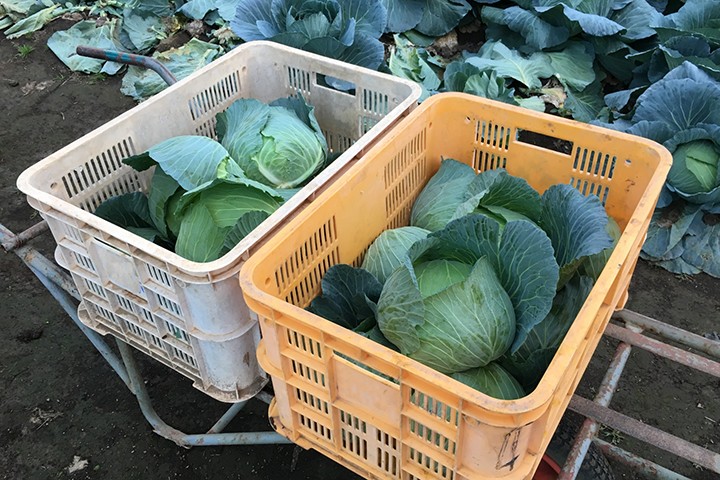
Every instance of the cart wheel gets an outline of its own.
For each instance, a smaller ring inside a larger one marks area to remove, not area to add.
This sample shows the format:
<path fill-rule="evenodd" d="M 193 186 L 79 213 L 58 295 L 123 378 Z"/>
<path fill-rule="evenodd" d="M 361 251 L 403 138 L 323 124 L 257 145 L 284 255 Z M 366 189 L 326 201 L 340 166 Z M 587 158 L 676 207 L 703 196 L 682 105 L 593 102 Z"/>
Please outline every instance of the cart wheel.
<path fill-rule="evenodd" d="M 532 480 L 556 480 L 571 449 L 576 435 L 580 428 L 577 422 L 564 418 L 559 425 L 535 474 Z M 595 445 L 591 444 L 576 480 L 615 480 L 612 471 L 605 457 Z"/>

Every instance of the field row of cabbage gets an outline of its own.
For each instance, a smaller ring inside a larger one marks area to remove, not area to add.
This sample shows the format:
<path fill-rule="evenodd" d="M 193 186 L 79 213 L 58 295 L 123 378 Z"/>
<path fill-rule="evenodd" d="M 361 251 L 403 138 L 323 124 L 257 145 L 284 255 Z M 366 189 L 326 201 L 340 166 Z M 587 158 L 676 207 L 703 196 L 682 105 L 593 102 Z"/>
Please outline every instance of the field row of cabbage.
<path fill-rule="evenodd" d="M 154 55 L 181 79 L 244 41 L 271 40 L 369 68 L 382 70 L 421 84 L 424 98 L 442 91 L 460 91 L 637 134 L 659 142 L 673 152 L 674 162 L 641 256 L 674 273 L 720 275 L 720 169 L 720 3 L 712 0 L 174 0 L 113 0 L 56 2 L 51 0 L 0 0 L 0 29 L 22 46 L 23 38 L 59 17 L 77 21 L 71 28 L 52 34 L 47 45 L 72 71 L 123 76 L 122 92 L 142 101 L 163 89 L 165 84 L 153 72 L 74 55 L 75 46 L 82 44 Z"/>

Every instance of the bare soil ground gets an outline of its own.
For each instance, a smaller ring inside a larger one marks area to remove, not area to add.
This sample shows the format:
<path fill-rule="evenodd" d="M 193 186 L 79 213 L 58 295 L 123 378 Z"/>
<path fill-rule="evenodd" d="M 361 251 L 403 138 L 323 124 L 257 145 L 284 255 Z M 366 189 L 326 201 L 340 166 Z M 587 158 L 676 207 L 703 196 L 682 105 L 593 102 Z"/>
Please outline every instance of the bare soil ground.
<path fill-rule="evenodd" d="M 0 252 L 0 479 L 35 479 L 347 479 L 356 477 L 321 455 L 292 446 L 220 447 L 182 449 L 154 434 L 144 420 L 132 396 L 43 287 L 15 256 Z M 54 30 L 68 27 L 61 21 L 23 41 L 0 40 L 0 222 L 17 232 L 40 220 L 15 187 L 15 180 L 22 170 L 135 105 L 132 100 L 119 94 L 119 79 L 73 74 L 46 48 L 46 39 Z M 638 350 L 633 353 L 612 405 L 620 411 L 720 453 L 720 381 Z M 631 309 L 700 334 L 720 330 L 720 281 L 706 276 L 680 278 L 640 262 L 631 287 Z M 189 381 L 140 354 L 136 356 L 160 415 L 174 427 L 197 434 L 208 428 L 227 408 L 192 388 Z M 712 480 L 718 476 L 607 429 L 600 437 L 643 454 L 696 480 Z M 615 342 L 604 338 L 581 385 L 580 392 L 591 397 L 611 357 Z M 268 430 L 265 404 L 253 400 L 230 425 L 229 430 Z M 53 241 L 48 233 L 33 244 L 52 258 Z M 642 477 L 614 463 L 616 477 L 631 479 Z M 24 58 L 18 55 L 18 46 L 28 44 L 35 48 Z M 71 473 L 67 467 L 85 460 L 88 466 Z"/>

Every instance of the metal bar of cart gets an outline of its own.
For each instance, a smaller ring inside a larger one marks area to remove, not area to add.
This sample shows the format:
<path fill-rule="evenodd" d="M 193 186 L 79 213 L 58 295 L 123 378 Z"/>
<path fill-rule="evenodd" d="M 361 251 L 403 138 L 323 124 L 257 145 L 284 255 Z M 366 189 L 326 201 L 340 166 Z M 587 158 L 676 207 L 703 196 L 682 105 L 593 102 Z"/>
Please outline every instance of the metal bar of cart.
<path fill-rule="evenodd" d="M 77 304 L 72 297 L 79 297 L 70 276 L 35 249 L 25 244 L 30 240 L 44 231 L 44 227 L 35 226 L 25 231 L 22 239 L 0 223 L 0 243 L 7 252 L 16 254 L 35 275 L 130 390 L 137 398 L 141 411 L 156 433 L 184 447 L 201 446 L 287 444 L 292 442 L 273 431 L 257 432 L 220 433 L 242 409 L 247 402 L 233 404 L 219 420 L 205 434 L 187 434 L 168 425 L 157 415 L 128 345 L 120 340 L 116 339 L 120 357 L 111 349 L 101 335 L 81 323 L 77 314 Z M 267 393 L 260 400 L 268 402 Z"/>
<path fill-rule="evenodd" d="M 660 480 L 686 480 L 686 477 L 621 448 L 595 438 L 600 424 L 606 425 L 614 429 L 692 462 L 715 473 L 720 474 L 720 454 L 716 453 L 608 408 L 613 392 L 617 385 L 614 380 L 620 378 L 632 348 L 637 347 L 720 379 L 720 362 L 646 336 L 641 333 L 647 331 L 661 338 L 707 354 L 720 360 L 720 342 L 713 341 L 632 311 L 625 310 L 615 313 L 614 318 L 625 323 L 625 327 L 610 323 L 604 335 L 620 340 L 613 360 L 608 369 L 597 396 L 593 402 L 575 394 L 568 408 L 586 417 L 583 427 L 576 437 L 571 453 L 559 476 L 560 480 L 574 480 L 579 473 L 584 455 L 591 441 L 611 458 L 624 464 L 648 478 Z"/>

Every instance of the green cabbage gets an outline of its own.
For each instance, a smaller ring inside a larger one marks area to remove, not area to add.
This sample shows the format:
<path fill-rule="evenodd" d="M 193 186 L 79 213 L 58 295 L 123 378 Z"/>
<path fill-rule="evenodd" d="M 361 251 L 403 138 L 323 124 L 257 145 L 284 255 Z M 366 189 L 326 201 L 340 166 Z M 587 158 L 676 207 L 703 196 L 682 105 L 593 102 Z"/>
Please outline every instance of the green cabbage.
<path fill-rule="evenodd" d="M 668 181 L 678 190 L 688 194 L 694 194 L 708 192 L 720 184 L 718 177 L 718 164 L 720 160 L 720 149 L 717 144 L 709 140 L 697 140 L 679 145 L 673 154 L 673 164 L 668 175 Z"/>
<path fill-rule="evenodd" d="M 525 392 L 519 382 L 508 372 L 497 363 L 492 362 L 485 366 L 449 375 L 454 379 L 492 397 L 500 399 L 509 400 L 517 399 L 525 396 Z"/>
<path fill-rule="evenodd" d="M 387 280 L 378 303 L 378 324 L 385 337 L 400 348 L 402 353 L 443 373 L 452 373 L 486 365 L 501 356 L 511 345 L 515 334 L 515 317 L 512 302 L 500 283 L 489 261 L 483 257 L 476 261 L 465 279 L 458 281 L 465 273 L 459 268 L 442 268 L 438 272 L 431 266 L 424 293 L 438 292 L 426 297 L 417 284 L 414 268 L 406 264 L 394 271 Z M 450 275 L 441 275 L 442 270 Z"/>

